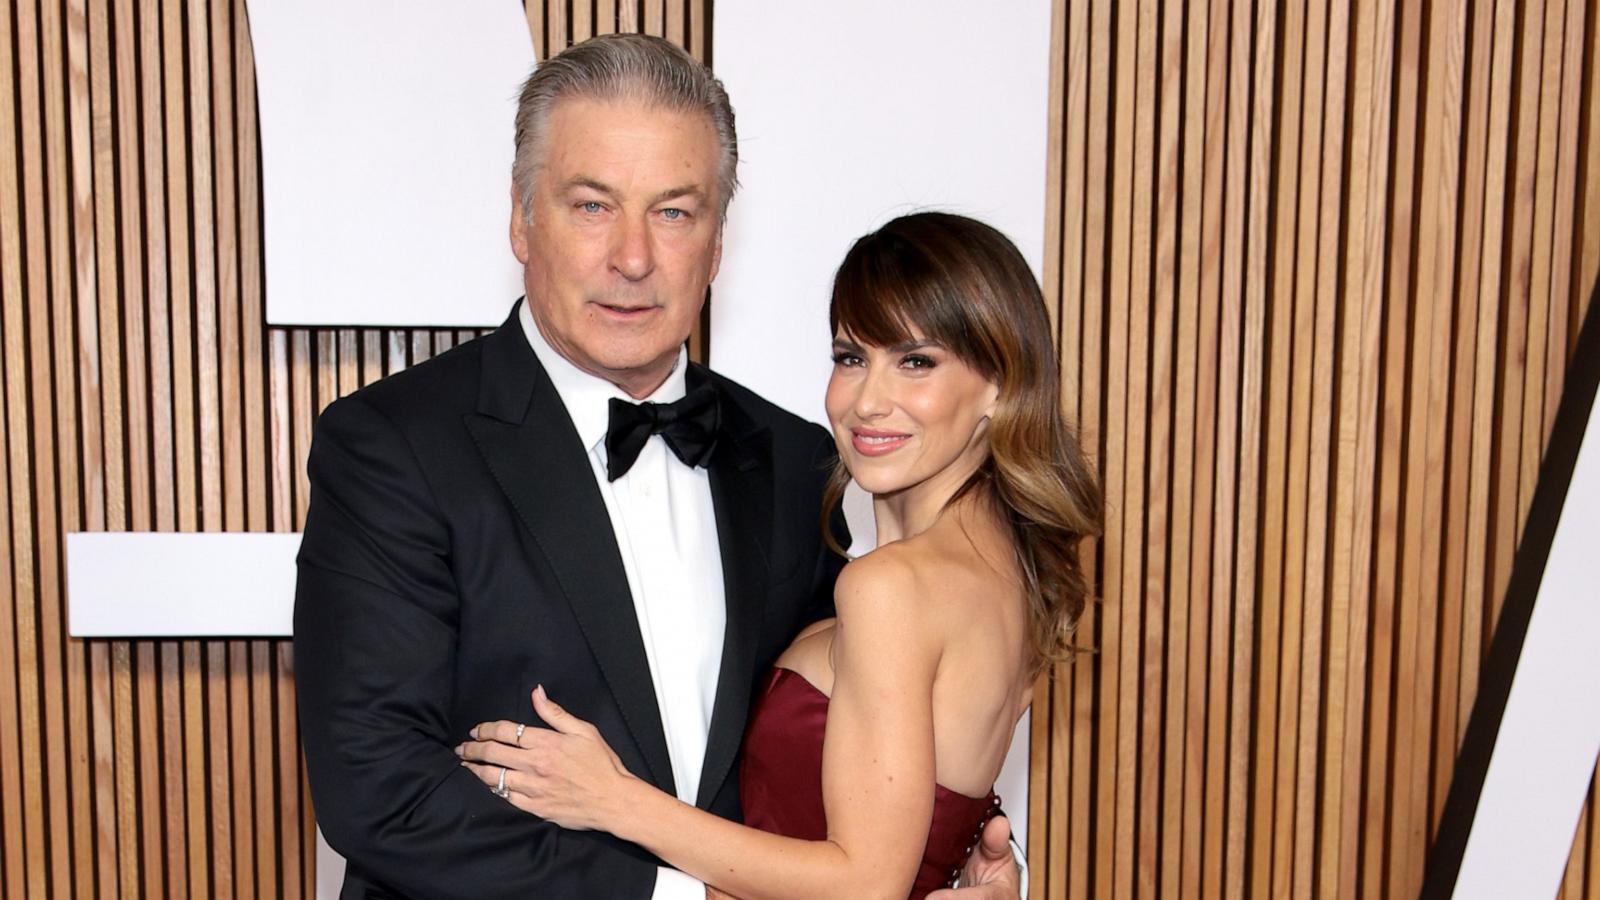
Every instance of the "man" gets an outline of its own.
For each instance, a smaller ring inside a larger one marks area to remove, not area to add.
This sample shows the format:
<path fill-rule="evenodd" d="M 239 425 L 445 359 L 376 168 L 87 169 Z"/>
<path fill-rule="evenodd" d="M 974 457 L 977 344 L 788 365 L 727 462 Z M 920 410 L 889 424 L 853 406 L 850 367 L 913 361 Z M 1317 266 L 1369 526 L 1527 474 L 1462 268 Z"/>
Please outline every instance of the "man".
<path fill-rule="evenodd" d="M 720 84 L 682 51 L 659 39 L 627 34 L 586 41 L 542 65 L 524 86 L 519 106 L 510 241 L 524 268 L 526 299 L 494 333 L 331 404 L 319 420 L 309 462 L 312 496 L 299 563 L 294 646 L 302 729 L 317 817 L 328 840 L 348 861 L 343 897 L 702 897 L 706 887 L 608 834 L 565 831 L 513 808 L 459 766 L 452 750 L 480 720 L 530 719 L 529 690 L 541 682 L 573 713 L 594 723 L 630 770 L 686 801 L 734 819 L 740 814 L 736 757 L 755 680 L 802 626 L 831 612 L 831 590 L 842 561 L 823 546 L 818 526 L 821 493 L 834 449 L 829 435 L 686 359 L 684 344 L 719 265 L 723 216 L 734 189 L 737 152 L 731 110 Z"/>

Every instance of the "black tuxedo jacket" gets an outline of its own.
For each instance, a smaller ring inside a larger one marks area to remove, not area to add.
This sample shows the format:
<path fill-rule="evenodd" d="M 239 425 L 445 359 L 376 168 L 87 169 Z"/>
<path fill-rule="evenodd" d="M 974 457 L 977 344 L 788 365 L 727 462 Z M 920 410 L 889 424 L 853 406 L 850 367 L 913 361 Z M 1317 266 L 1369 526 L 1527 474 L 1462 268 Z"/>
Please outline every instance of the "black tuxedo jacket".
<path fill-rule="evenodd" d="M 309 459 L 311 498 L 300 554 L 294 625 L 295 674 L 303 742 L 317 818 L 329 843 L 349 860 L 343 898 L 648 897 L 659 861 L 642 849 L 602 833 L 565 831 L 493 797 L 452 752 L 479 721 L 507 719 L 537 724 L 528 693 L 539 682 L 571 712 L 594 723 L 633 774 L 674 792 L 667 747 L 620 553 L 587 457 L 564 406 L 528 344 L 515 314 L 497 331 L 334 402 L 318 420 Z M 708 378 L 722 391 L 723 425 L 709 471 L 726 589 L 726 634 L 697 805 L 733 819 L 740 813 L 736 758 L 756 680 L 803 625 L 831 612 L 832 587 L 842 560 L 825 549 L 818 526 L 821 494 L 835 450 L 827 433 L 696 364 L 686 373 L 691 387 Z"/>

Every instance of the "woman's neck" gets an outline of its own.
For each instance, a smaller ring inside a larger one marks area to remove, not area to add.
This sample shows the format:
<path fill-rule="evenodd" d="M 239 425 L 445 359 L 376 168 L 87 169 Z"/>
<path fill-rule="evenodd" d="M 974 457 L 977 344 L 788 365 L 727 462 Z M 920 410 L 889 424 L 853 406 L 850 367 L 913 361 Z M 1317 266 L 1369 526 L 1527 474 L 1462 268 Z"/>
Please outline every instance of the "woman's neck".
<path fill-rule="evenodd" d="M 968 458 L 964 455 L 963 459 L 919 483 L 891 493 L 873 495 L 873 504 L 877 546 L 913 537 L 929 529 L 944 514 L 954 498 L 983 462 L 983 454 Z"/>

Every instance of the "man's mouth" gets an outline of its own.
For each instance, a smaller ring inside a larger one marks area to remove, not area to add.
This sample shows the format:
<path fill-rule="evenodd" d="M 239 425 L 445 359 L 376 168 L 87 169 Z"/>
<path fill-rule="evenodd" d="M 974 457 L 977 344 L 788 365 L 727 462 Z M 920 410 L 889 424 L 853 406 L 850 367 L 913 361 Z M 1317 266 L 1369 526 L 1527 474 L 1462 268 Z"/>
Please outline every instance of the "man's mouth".
<path fill-rule="evenodd" d="M 643 318 L 660 308 L 652 305 L 634 305 L 612 304 L 601 302 L 595 302 L 595 305 L 607 315 L 616 318 L 628 320 Z"/>

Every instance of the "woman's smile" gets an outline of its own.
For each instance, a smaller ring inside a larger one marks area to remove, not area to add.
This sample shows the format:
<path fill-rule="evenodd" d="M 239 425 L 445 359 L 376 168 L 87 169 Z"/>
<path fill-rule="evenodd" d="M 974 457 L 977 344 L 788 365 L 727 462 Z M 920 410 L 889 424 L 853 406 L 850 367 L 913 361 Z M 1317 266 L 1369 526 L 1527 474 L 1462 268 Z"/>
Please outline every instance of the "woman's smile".
<path fill-rule="evenodd" d="M 910 441 L 912 435 L 906 433 L 861 427 L 851 428 L 853 448 L 860 454 L 870 457 L 881 457 L 894 452 Z"/>

